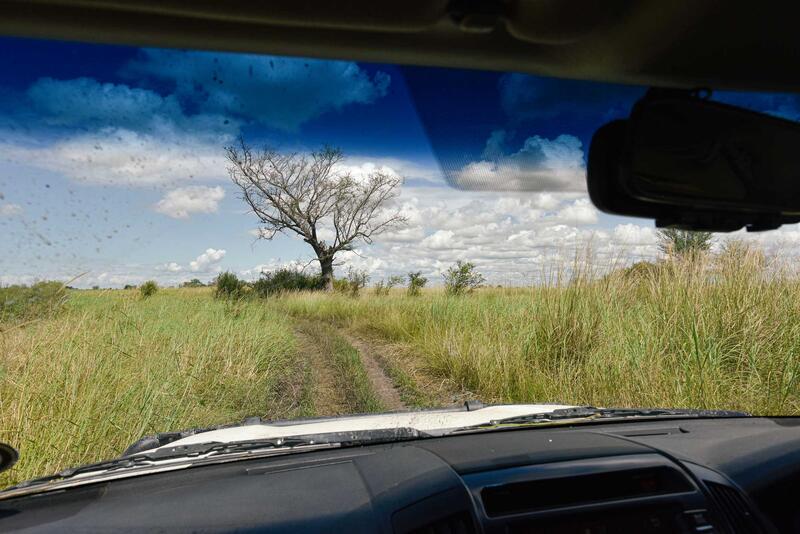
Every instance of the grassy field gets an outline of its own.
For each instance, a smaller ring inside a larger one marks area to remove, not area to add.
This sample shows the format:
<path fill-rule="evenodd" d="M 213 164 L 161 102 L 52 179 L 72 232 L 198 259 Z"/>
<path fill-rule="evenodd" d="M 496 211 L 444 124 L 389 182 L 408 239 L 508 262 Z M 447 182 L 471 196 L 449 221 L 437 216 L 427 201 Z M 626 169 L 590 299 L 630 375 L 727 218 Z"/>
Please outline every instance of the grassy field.
<path fill-rule="evenodd" d="M 0 475 L 0 487 L 62 468 L 118 455 L 130 444 L 144 434 L 233 421 L 246 416 L 290 417 L 303 412 L 302 395 L 286 398 L 287 385 L 296 379 L 293 335 L 285 317 L 261 302 L 228 303 L 212 299 L 210 290 L 164 290 L 143 301 L 135 291 L 84 291 L 71 293 L 65 310 L 53 317 L 6 329 L 0 335 L 0 438 L 21 450 L 21 461 L 12 471 Z"/>
<path fill-rule="evenodd" d="M 596 280 L 579 280 L 559 286 L 506 289 L 484 289 L 465 297 L 450 297 L 433 290 L 418 298 L 408 298 L 400 290 L 384 297 L 372 296 L 356 300 L 342 296 L 307 294 L 284 298 L 277 304 L 293 316 L 327 321 L 374 336 L 405 344 L 430 374 L 451 380 L 488 402 L 556 402 L 613 406 L 647 406 L 731 409 L 761 414 L 800 414 L 800 286 L 795 279 L 781 274 L 756 251 L 740 251 L 700 262 L 666 263 L 655 269 L 632 270 Z"/>
<path fill-rule="evenodd" d="M 486 402 L 555 402 L 617 406 L 648 406 L 735 409 L 760 414 L 800 414 L 800 286 L 794 277 L 783 275 L 757 253 L 743 251 L 694 262 L 668 262 L 598 278 L 578 277 L 567 284 L 509 289 L 485 288 L 463 297 L 451 297 L 433 288 L 414 298 L 397 289 L 382 297 L 367 291 L 357 298 L 337 294 L 303 293 L 268 299 L 215 300 L 210 289 L 166 289 L 145 300 L 135 291 L 74 291 L 56 315 L 0 326 L 0 439 L 21 449 L 21 464 L 0 476 L 1 487 L 71 465 L 112 457 L 144 434 L 233 421 L 251 415 L 277 418 L 381 410 L 385 405 L 371 388 L 360 354 L 347 340 L 356 336 L 371 343 L 371 349 L 407 407 L 431 405 L 431 384 L 448 384 L 451 391 L 468 392 Z"/>

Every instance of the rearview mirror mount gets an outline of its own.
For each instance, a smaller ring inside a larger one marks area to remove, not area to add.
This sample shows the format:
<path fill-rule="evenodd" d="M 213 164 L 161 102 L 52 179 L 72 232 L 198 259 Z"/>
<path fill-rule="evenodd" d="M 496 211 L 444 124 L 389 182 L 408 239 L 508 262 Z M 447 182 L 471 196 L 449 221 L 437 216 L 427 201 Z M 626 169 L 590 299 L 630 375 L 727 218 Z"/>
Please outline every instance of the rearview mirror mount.
<path fill-rule="evenodd" d="M 600 128 L 593 136 L 588 157 L 587 184 L 590 198 L 601 211 L 613 214 L 655 219 L 656 226 L 709 231 L 733 231 L 744 227 L 749 231 L 774 229 L 784 224 L 800 222 L 800 124 L 709 100 L 696 91 L 651 89 L 634 107 L 628 120 L 615 121 Z"/>

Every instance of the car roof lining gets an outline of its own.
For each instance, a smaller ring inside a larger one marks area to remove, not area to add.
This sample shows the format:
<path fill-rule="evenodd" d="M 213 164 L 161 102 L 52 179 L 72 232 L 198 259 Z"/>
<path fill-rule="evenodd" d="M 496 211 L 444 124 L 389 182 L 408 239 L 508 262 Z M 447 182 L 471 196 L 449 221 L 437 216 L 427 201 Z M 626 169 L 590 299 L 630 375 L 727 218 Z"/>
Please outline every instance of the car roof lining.
<path fill-rule="evenodd" d="M 195 1 L 165 0 L 1 0 L 0 34 L 13 36 L 62 39 L 114 44 L 219 50 L 390 63 L 522 72 L 568 78 L 646 85 L 797 92 L 800 88 L 795 18 L 784 9 L 756 9 L 751 3 L 716 0 L 673 1 L 651 0 L 404 0 L 343 0 Z"/>

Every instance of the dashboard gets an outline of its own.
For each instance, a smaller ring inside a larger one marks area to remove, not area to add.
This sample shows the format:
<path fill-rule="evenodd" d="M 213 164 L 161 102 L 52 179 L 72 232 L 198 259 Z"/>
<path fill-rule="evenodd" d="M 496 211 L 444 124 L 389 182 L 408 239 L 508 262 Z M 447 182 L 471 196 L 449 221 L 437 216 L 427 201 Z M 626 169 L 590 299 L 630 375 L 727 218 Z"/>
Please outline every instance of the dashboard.
<path fill-rule="evenodd" d="M 579 425 L 570 427 L 517 429 L 351 448 L 327 450 L 214 465 L 95 484 L 67 490 L 0 501 L 0 529 L 4 531 L 163 531 L 378 532 L 401 534 L 446 533 L 549 533 L 680 532 L 759 533 L 800 531 L 800 510 L 794 502 L 800 483 L 800 418 L 736 418 L 732 419 L 680 419 Z"/>

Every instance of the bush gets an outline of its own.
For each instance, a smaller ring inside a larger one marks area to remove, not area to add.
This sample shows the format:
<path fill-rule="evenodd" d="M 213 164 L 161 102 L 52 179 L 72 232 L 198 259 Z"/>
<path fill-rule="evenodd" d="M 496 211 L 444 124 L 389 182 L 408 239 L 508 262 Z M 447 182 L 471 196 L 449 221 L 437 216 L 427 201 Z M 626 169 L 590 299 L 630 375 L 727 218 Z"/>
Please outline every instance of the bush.
<path fill-rule="evenodd" d="M 376 283 L 374 289 L 376 295 L 388 295 L 391 288 L 399 285 L 403 283 L 404 278 L 399 275 L 391 275 L 386 281 L 382 280 Z"/>
<path fill-rule="evenodd" d="M 239 279 L 234 273 L 226 271 L 219 274 L 215 280 L 215 298 L 239 298 L 243 293 L 245 282 Z"/>
<path fill-rule="evenodd" d="M 48 282 L 38 282 L 29 287 L 24 285 L 14 285 L 0 288 L 0 322 L 9 322 L 19 320 L 30 320 L 46 316 L 60 309 L 67 300 L 67 293 L 63 284 L 55 281 Z"/>
<path fill-rule="evenodd" d="M 186 281 L 181 284 L 181 287 L 188 288 L 204 287 L 205 285 L 203 282 L 196 278 L 193 278 L 192 280 Z"/>
<path fill-rule="evenodd" d="M 407 275 L 409 280 L 407 292 L 409 296 L 417 296 L 420 294 L 421 290 L 427 283 L 427 278 L 423 277 L 421 271 L 416 272 L 411 272 Z"/>
<path fill-rule="evenodd" d="M 142 284 L 139 288 L 140 294 L 143 299 L 147 298 L 153 295 L 157 292 L 159 288 L 156 282 L 152 280 L 148 280 Z"/>
<path fill-rule="evenodd" d="M 343 279 L 338 279 L 334 281 L 334 289 L 341 292 L 348 294 L 353 297 L 357 297 L 359 294 L 361 289 L 365 287 L 369 278 L 366 272 L 354 269 L 351 266 L 348 270 L 347 277 Z"/>
<path fill-rule="evenodd" d="M 311 275 L 290 269 L 285 268 L 274 271 L 263 273 L 260 279 L 253 283 L 253 290 L 259 297 L 267 297 L 284 292 L 309 291 L 315 291 L 324 289 L 324 282 L 320 275 Z"/>
<path fill-rule="evenodd" d="M 670 228 L 657 230 L 657 232 L 660 250 L 669 257 L 678 258 L 694 257 L 709 250 L 712 244 L 712 233 L 710 232 L 683 230 Z"/>
<path fill-rule="evenodd" d="M 125 284 L 123 288 L 125 290 L 134 290 L 138 287 L 135 285 L 129 284 Z"/>
<path fill-rule="evenodd" d="M 460 295 L 472 292 L 475 289 L 481 287 L 485 280 L 482 274 L 476 272 L 474 263 L 458 260 L 455 265 L 450 267 L 444 275 L 445 289 L 447 294 L 454 295 Z"/>

